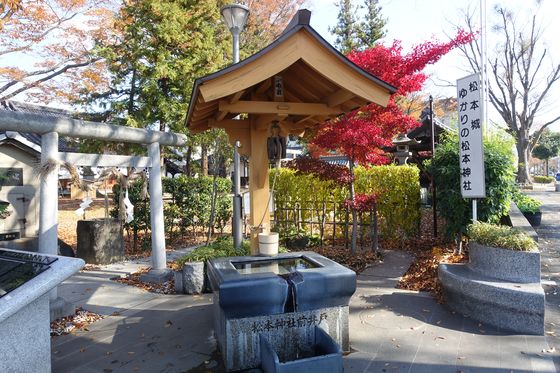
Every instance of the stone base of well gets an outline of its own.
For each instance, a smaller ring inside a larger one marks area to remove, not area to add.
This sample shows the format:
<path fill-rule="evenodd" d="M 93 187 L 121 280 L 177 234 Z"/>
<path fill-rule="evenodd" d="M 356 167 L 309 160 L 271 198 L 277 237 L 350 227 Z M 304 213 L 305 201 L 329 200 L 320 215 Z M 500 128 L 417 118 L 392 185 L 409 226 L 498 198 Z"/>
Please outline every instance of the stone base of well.
<path fill-rule="evenodd" d="M 0 343 L 0 372 L 28 372 L 47 373 L 51 372 L 51 352 L 50 345 L 49 310 L 49 294 L 46 293 L 1 322 L 0 323 L 0 336 L 2 336 L 2 343 Z"/>
<path fill-rule="evenodd" d="M 326 332 L 340 347 L 344 351 L 349 351 L 349 345 L 348 306 L 340 306 L 313 310 L 272 315 L 232 319 L 226 319 L 217 314 L 220 324 L 216 326 L 216 335 L 227 371 L 256 368 L 261 365 L 260 340 L 260 335 L 264 335 L 272 347 L 277 353 L 281 361 L 296 360 L 298 356 L 304 356 L 310 353 L 309 349 L 314 345 L 315 337 L 315 327 L 317 326 Z"/>

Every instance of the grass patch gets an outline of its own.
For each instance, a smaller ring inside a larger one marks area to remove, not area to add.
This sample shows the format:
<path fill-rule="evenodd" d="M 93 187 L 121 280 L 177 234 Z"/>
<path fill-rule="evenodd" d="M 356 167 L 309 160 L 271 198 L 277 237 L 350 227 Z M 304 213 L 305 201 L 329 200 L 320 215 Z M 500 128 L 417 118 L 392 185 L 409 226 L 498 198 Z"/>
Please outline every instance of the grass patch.
<path fill-rule="evenodd" d="M 538 247 L 535 241 L 523 232 L 507 226 L 502 226 L 490 224 L 488 223 L 478 222 L 468 226 L 467 231 L 470 240 L 474 241 L 482 245 L 519 251 L 538 251 Z"/>

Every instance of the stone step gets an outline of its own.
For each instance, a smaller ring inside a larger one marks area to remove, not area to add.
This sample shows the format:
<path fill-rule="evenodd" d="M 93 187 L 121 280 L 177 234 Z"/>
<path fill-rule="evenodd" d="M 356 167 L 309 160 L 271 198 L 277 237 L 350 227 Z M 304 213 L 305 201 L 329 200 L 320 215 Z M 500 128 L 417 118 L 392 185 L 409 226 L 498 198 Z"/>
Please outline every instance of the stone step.
<path fill-rule="evenodd" d="M 465 264 L 440 264 L 438 271 L 439 278 L 442 284 L 446 305 L 452 309 L 468 317 L 503 329 L 525 334 L 544 335 L 544 316 L 545 300 L 544 291 L 540 283 L 517 283 L 509 282 L 483 275 L 471 269 Z"/>

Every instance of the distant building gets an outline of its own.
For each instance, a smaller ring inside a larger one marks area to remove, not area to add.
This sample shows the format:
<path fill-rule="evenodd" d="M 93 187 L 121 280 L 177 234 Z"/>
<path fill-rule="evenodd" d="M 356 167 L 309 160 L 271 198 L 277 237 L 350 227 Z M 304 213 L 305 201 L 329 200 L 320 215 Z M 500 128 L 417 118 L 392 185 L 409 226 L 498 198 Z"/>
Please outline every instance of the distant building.
<path fill-rule="evenodd" d="M 0 201 L 8 202 L 10 214 L 7 218 L 0 220 L 0 241 L 21 238 L 38 236 L 39 195 L 40 181 L 35 168 L 40 164 L 41 144 L 41 135 L 8 131 L 0 131 Z M 10 101 L 0 101 L 0 111 L 12 111 L 59 117 L 67 117 L 71 115 L 68 111 Z M 68 182 L 69 176 L 62 173 L 60 177 L 61 190 L 64 186 Z M 59 143 L 59 151 L 69 151 L 66 143 L 62 138 Z"/>

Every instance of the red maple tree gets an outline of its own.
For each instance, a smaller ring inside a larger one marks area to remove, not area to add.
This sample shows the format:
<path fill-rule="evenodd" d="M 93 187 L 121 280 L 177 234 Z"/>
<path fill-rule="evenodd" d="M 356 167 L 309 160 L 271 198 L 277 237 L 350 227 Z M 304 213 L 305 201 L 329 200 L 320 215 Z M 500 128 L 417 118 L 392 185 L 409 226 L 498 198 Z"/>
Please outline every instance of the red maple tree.
<path fill-rule="evenodd" d="M 420 90 L 428 76 L 422 72 L 426 65 L 435 63 L 452 49 L 472 41 L 475 35 L 459 30 L 455 38 L 447 42 L 428 41 L 416 46 L 405 55 L 400 41 L 394 41 L 391 46 L 378 45 L 363 51 L 353 51 L 347 56 L 350 60 L 365 70 L 397 88 L 397 92 L 390 97 L 387 107 L 371 104 L 349 113 L 337 119 L 327 122 L 310 142 L 311 149 L 318 148 L 336 151 L 347 156 L 350 161 L 349 199 L 345 202 L 352 210 L 352 233 L 351 246 L 352 254 L 356 253 L 357 231 L 357 210 L 369 207 L 376 203 L 378 195 L 356 195 L 354 190 L 353 171 L 355 162 L 364 165 L 389 163 L 389 159 L 381 147 L 392 145 L 392 140 L 397 134 L 406 132 L 420 124 L 406 113 L 397 105 L 398 99 Z M 315 169 L 321 169 L 315 165 Z"/>
<path fill-rule="evenodd" d="M 353 162 L 365 165 L 387 163 L 389 159 L 381 148 L 385 146 L 390 146 L 393 138 L 399 133 L 403 133 L 419 125 L 415 119 L 404 113 L 397 103 L 399 99 L 409 94 L 420 90 L 428 76 L 421 71 L 429 64 L 433 64 L 450 51 L 458 46 L 466 44 L 473 40 L 474 34 L 459 30 L 456 36 L 448 42 L 428 41 L 413 47 L 409 53 L 404 54 L 400 41 L 395 41 L 389 46 L 379 44 L 369 49 L 362 51 L 352 51 L 347 57 L 353 62 L 373 75 L 396 87 L 398 91 L 391 96 L 387 107 L 382 107 L 376 104 L 371 104 L 349 113 L 337 119 L 327 122 L 310 142 L 312 146 L 339 152 L 347 156 Z"/>

